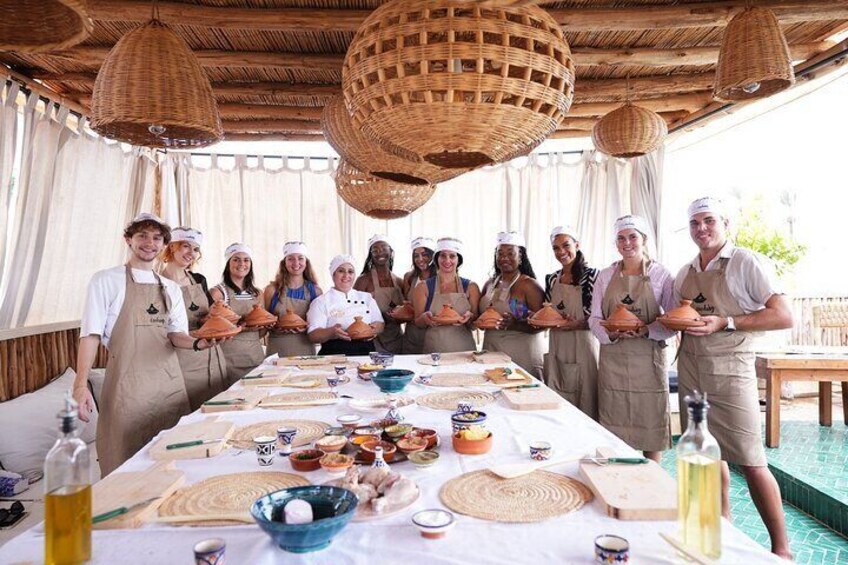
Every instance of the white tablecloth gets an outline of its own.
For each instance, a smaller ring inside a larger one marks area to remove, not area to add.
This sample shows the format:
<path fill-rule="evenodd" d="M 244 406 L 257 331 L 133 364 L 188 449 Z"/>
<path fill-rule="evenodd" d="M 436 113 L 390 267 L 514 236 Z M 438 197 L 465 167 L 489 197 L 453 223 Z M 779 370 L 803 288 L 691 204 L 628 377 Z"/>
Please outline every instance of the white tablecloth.
<path fill-rule="evenodd" d="M 418 426 L 437 429 L 441 437 L 440 460 L 433 469 L 417 470 L 409 461 L 392 466 L 417 482 L 423 495 L 408 511 L 376 521 L 351 523 L 333 541 L 329 549 L 300 556 L 282 551 L 255 525 L 217 528 L 146 526 L 136 530 L 94 531 L 93 536 L 93 562 L 112 565 L 192 563 L 194 543 L 204 538 L 221 537 L 227 542 L 226 557 L 228 565 L 286 563 L 343 564 L 408 563 L 449 564 L 592 563 L 594 539 L 599 534 L 618 534 L 631 542 L 631 563 L 684 563 L 657 533 L 677 533 L 676 521 L 620 521 L 606 516 L 597 500 L 576 512 L 534 524 L 504 524 L 458 515 L 456 527 L 442 540 L 426 540 L 419 535 L 409 518 L 417 510 L 443 507 L 437 494 L 443 482 L 462 473 L 485 468 L 497 464 L 529 461 L 528 444 L 535 439 L 551 441 L 557 458 L 593 453 L 598 446 L 612 446 L 622 455 L 635 454 L 624 443 L 569 404 L 556 411 L 527 412 L 510 410 L 501 400 L 481 409 L 488 413 L 487 427 L 494 435 L 494 446 L 490 453 L 479 456 L 457 455 L 450 446 L 450 413 L 413 405 L 400 409 L 406 420 Z M 262 470 L 292 471 L 287 460 L 279 457 L 272 467 L 259 468 L 254 452 L 230 450 L 212 459 L 177 461 L 175 465 L 186 473 L 187 485 L 220 474 Z M 343 399 L 336 405 L 290 410 L 255 409 L 251 411 L 222 413 L 219 417 L 243 425 L 259 421 L 292 418 L 315 419 L 335 425 L 336 415 L 354 412 Z M 723 563 L 755 563 L 782 562 L 727 522 L 723 522 Z M 36 526 L 0 548 L 0 563 L 43 562 L 43 536 Z M 415 356 L 396 356 L 394 367 L 433 372 L 481 372 L 485 366 L 478 364 L 444 366 L 436 369 L 418 364 Z M 339 393 L 361 398 L 380 396 L 377 386 L 351 377 L 351 382 L 338 388 Z M 116 472 L 144 470 L 153 463 L 144 448 Z M 447 389 L 411 384 L 404 393 L 414 396 Z M 567 463 L 550 469 L 578 479 L 577 463 Z M 304 475 L 318 485 L 331 478 L 322 470 Z M 364 422 L 383 417 L 385 410 L 362 412 Z M 180 425 L 198 421 L 208 416 L 197 412 L 182 418 Z M 293 389 L 270 389 L 272 394 Z"/>

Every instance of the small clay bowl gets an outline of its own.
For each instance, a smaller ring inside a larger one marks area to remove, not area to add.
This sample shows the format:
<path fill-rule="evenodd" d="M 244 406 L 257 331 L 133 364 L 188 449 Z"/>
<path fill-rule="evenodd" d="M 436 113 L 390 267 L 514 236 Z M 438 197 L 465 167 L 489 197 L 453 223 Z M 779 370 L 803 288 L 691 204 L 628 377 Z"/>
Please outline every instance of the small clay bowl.
<path fill-rule="evenodd" d="M 383 429 L 378 427 L 370 426 L 357 427 L 353 432 L 353 436 L 378 436 L 383 433 Z"/>
<path fill-rule="evenodd" d="M 316 448 L 326 453 L 336 453 L 341 451 L 347 443 L 348 441 L 346 437 L 341 435 L 327 435 L 314 441 Z"/>
<path fill-rule="evenodd" d="M 385 428 L 384 431 L 390 438 L 395 439 L 402 437 L 413 430 L 414 426 L 410 424 L 395 424 Z"/>
<path fill-rule="evenodd" d="M 344 474 L 348 468 L 352 466 L 354 462 L 354 458 L 351 456 L 338 453 L 329 453 L 320 459 L 319 462 L 320 466 L 328 473 L 334 475 Z"/>
<path fill-rule="evenodd" d="M 359 435 L 352 437 L 349 441 L 352 446 L 357 449 L 361 448 L 364 443 L 371 441 L 378 441 L 382 438 L 380 435 Z"/>
<path fill-rule="evenodd" d="M 408 454 L 424 450 L 427 446 L 427 440 L 419 437 L 405 437 L 400 439 L 396 442 L 397 448 L 401 450 L 404 453 Z"/>
<path fill-rule="evenodd" d="M 390 442 L 377 440 L 372 440 L 363 443 L 361 447 L 362 459 L 367 462 L 373 462 L 375 458 L 375 453 L 374 448 L 380 445 L 383 449 L 383 459 L 387 462 L 392 461 L 397 450 L 396 445 Z"/>
<path fill-rule="evenodd" d="M 452 442 L 454 450 L 458 453 L 470 455 L 474 455 L 485 454 L 491 450 L 493 442 L 493 436 L 490 432 L 486 438 L 479 440 L 468 440 L 463 438 L 457 433 L 452 436 Z"/>
<path fill-rule="evenodd" d="M 427 440 L 427 449 L 431 448 L 435 446 L 438 440 L 438 434 L 436 430 L 430 429 L 419 428 L 415 428 L 404 436 L 406 438 L 422 438 Z"/>
<path fill-rule="evenodd" d="M 356 429 L 361 419 L 361 416 L 357 414 L 343 414 L 336 418 L 337 422 L 347 429 L 352 430 Z"/>
<path fill-rule="evenodd" d="M 432 451 L 418 451 L 409 454 L 408 459 L 413 463 L 416 468 L 423 469 L 428 469 L 437 463 L 440 457 L 438 452 Z"/>
<path fill-rule="evenodd" d="M 302 472 L 309 472 L 317 470 L 321 467 L 319 461 L 325 454 L 325 452 L 318 449 L 306 449 L 292 453 L 288 458 L 294 470 Z"/>
<path fill-rule="evenodd" d="M 412 520 L 413 524 L 418 528 L 422 537 L 429 539 L 436 539 L 443 538 L 450 529 L 454 526 L 455 522 L 454 516 L 451 512 L 440 509 L 429 509 L 420 511 L 413 515 Z"/>
<path fill-rule="evenodd" d="M 335 435 L 350 436 L 351 431 L 347 429 L 342 426 L 331 426 L 326 429 L 324 433 L 327 436 L 331 435 Z"/>

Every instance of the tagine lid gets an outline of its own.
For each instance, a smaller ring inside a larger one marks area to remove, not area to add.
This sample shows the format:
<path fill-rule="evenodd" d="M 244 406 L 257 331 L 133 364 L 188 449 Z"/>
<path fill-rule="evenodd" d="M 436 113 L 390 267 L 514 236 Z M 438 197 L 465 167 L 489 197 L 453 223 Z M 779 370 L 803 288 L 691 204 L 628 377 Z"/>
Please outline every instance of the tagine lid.
<path fill-rule="evenodd" d="M 277 327 L 283 329 L 295 329 L 305 327 L 309 324 L 301 317 L 290 309 L 286 309 L 286 313 L 280 316 L 276 324 Z"/>
<path fill-rule="evenodd" d="M 254 304 L 252 309 L 243 319 L 245 326 L 251 327 L 264 326 L 275 324 L 277 320 L 275 316 L 266 310 L 259 304 Z"/>
<path fill-rule="evenodd" d="M 605 320 L 600 321 L 602 326 L 615 330 L 622 330 L 637 329 L 646 325 L 637 316 L 627 309 L 627 306 L 623 304 L 618 304 L 614 312 Z"/>
<path fill-rule="evenodd" d="M 503 320 L 503 315 L 496 311 L 493 306 L 490 306 L 476 319 L 480 322 L 497 322 Z"/>
<path fill-rule="evenodd" d="M 665 313 L 661 318 L 668 318 L 680 320 L 688 320 L 692 321 L 697 320 L 700 316 L 699 312 L 691 306 L 692 300 L 682 299 L 679 306 Z"/>
<path fill-rule="evenodd" d="M 436 322 L 443 324 L 450 324 L 462 321 L 462 316 L 451 306 L 449 304 L 445 304 L 439 312 L 433 317 Z"/>
<path fill-rule="evenodd" d="M 207 320 L 200 328 L 194 331 L 190 332 L 190 336 L 201 339 L 216 339 L 234 336 L 241 332 L 242 328 L 233 324 L 233 323 L 221 316 L 213 314 Z"/>
<path fill-rule="evenodd" d="M 566 320 L 549 302 L 544 302 L 543 307 L 532 316 L 531 317 L 531 321 L 550 322 L 561 322 Z"/>
<path fill-rule="evenodd" d="M 346 330 L 352 339 L 360 339 L 369 338 L 375 335 L 372 327 L 364 322 L 362 320 L 362 316 L 355 316 L 354 321 Z"/>
<path fill-rule="evenodd" d="M 221 300 L 216 300 L 209 309 L 208 317 L 210 318 L 215 315 L 220 316 L 233 323 L 237 323 L 240 318 L 238 314 L 231 309 Z"/>
<path fill-rule="evenodd" d="M 398 306 L 391 311 L 391 316 L 395 319 L 401 321 L 410 321 L 414 319 L 414 309 L 410 301 L 405 301 L 399 306 Z"/>

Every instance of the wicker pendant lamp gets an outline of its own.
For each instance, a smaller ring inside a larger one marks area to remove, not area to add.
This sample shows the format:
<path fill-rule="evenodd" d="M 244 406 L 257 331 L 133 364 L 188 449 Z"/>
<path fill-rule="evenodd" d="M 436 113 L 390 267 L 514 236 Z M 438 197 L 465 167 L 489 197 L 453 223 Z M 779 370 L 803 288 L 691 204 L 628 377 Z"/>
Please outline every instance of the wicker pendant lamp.
<path fill-rule="evenodd" d="M 728 101 L 738 101 L 766 97 L 790 87 L 795 81 L 794 72 L 787 42 L 774 13 L 767 8 L 746 8 L 729 22 L 723 37 L 717 66 L 714 93 L 716 98 Z"/>
<path fill-rule="evenodd" d="M 72 46 L 86 39 L 92 31 L 93 23 L 88 15 L 85 0 L 0 0 L 0 51 L 11 51 L 32 53 L 64 49 Z"/>
<path fill-rule="evenodd" d="M 602 117 L 594 126 L 592 133 L 592 139 L 595 146 L 598 150 L 610 156 L 626 158 L 637 157 L 651 152 L 661 146 L 668 132 L 665 120 L 658 114 L 652 111 L 632 104 L 628 101 L 622 106 Z"/>
<path fill-rule="evenodd" d="M 427 162 L 445 168 L 470 169 L 498 162 L 509 156 L 528 153 L 554 131 L 570 107 L 573 96 L 574 64 L 560 26 L 548 13 L 536 6 L 485 8 L 467 0 L 392 0 L 375 9 L 359 28 L 347 52 L 343 69 L 343 91 L 354 125 L 382 144 L 388 152 L 399 146 Z"/>
<path fill-rule="evenodd" d="M 93 91 L 91 127 L 103 136 L 141 146 L 170 148 L 206 146 L 221 140 L 223 131 L 216 103 L 209 80 L 188 45 L 155 16 L 151 21 L 121 38 L 108 55 L 98 73 Z"/>
<path fill-rule="evenodd" d="M 338 194 L 351 207 L 372 218 L 387 220 L 405 217 L 427 202 L 435 192 L 436 184 L 420 185 L 403 184 L 382 179 L 364 173 L 349 163 L 342 159 L 335 174 L 335 181 Z"/>
<path fill-rule="evenodd" d="M 452 169 L 444 169 L 422 161 L 416 163 L 402 158 L 385 150 L 376 142 L 365 135 L 352 124 L 350 116 L 347 111 L 343 97 L 340 95 L 333 98 L 324 108 L 321 121 L 326 140 L 349 164 L 363 172 L 378 178 L 400 183 L 424 186 L 444 181 L 454 177 L 463 172 Z"/>

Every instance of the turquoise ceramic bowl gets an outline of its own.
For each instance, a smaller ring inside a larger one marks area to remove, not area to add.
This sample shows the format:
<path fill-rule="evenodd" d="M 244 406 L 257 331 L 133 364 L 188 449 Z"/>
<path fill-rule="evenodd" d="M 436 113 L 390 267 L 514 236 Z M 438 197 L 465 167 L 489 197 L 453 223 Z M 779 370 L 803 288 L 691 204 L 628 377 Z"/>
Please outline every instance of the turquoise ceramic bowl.
<path fill-rule="evenodd" d="M 402 392 L 411 381 L 414 376 L 414 372 L 409 370 L 397 369 L 385 369 L 377 372 L 373 375 L 372 380 L 379 388 L 384 393 L 397 393 Z"/>
<path fill-rule="evenodd" d="M 303 553 L 321 550 L 328 547 L 333 537 L 341 531 L 353 517 L 358 503 L 358 498 L 352 491 L 337 487 L 318 485 L 312 485 L 285 489 L 271 493 L 255 501 L 251 508 L 251 514 L 260 527 L 269 535 L 278 546 L 287 551 L 295 553 Z M 293 499 L 301 499 L 306 501 L 312 506 L 314 521 L 307 524 L 285 524 L 284 519 L 284 506 Z"/>

